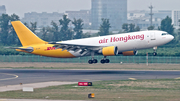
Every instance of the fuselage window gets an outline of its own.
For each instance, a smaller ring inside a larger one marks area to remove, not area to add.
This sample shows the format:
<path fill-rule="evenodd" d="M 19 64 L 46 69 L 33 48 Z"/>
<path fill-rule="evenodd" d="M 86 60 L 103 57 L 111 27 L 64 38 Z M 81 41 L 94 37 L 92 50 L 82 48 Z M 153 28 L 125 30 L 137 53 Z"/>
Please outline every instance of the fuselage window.
<path fill-rule="evenodd" d="M 162 33 L 162 35 L 169 35 L 166 33 Z"/>

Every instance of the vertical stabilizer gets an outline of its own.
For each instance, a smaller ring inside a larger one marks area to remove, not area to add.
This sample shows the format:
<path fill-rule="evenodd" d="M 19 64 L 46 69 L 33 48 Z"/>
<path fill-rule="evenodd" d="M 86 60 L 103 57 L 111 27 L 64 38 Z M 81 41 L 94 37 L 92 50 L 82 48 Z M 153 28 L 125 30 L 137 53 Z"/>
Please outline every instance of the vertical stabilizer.
<path fill-rule="evenodd" d="M 42 40 L 37 36 L 30 30 L 20 21 L 12 21 L 12 23 L 11 21 L 12 25 L 14 28 L 16 32 L 16 33 L 18 36 L 20 40 L 22 45 L 24 46 L 28 46 L 33 44 L 37 44 L 46 43 L 46 42 Z"/>

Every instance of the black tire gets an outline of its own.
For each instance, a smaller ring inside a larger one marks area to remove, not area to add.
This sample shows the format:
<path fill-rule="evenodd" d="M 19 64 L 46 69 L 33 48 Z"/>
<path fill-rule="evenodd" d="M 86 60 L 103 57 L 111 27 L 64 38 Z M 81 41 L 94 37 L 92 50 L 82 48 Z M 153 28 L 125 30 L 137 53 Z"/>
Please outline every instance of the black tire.
<path fill-rule="evenodd" d="M 101 61 L 102 65 L 103 64 L 106 62 L 103 58 Z"/>
<path fill-rule="evenodd" d="M 105 63 L 109 63 L 110 61 L 111 60 L 107 59 L 106 58 Z"/>
<path fill-rule="evenodd" d="M 88 63 L 91 64 L 93 63 L 93 60 L 89 60 Z"/>
<path fill-rule="evenodd" d="M 157 56 L 157 53 L 155 52 L 154 51 L 153 56 Z"/>
<path fill-rule="evenodd" d="M 95 59 L 94 58 L 93 63 L 97 63 L 98 61 L 99 60 Z"/>

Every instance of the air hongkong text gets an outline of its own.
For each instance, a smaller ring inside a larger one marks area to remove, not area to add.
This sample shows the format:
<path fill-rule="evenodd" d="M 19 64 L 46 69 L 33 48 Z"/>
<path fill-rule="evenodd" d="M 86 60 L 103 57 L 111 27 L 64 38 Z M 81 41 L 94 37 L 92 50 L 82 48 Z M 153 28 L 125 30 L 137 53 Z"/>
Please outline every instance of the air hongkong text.
<path fill-rule="evenodd" d="M 140 40 L 144 40 L 144 34 L 140 35 L 131 35 L 133 36 L 129 35 L 124 37 L 112 37 L 109 39 L 104 38 L 104 39 L 99 40 L 99 44 L 101 44 L 111 42 L 117 42 L 121 41 L 128 42 L 130 40 L 134 40 L 139 39 Z M 109 40 L 110 40 L 110 41 L 109 42 Z"/>

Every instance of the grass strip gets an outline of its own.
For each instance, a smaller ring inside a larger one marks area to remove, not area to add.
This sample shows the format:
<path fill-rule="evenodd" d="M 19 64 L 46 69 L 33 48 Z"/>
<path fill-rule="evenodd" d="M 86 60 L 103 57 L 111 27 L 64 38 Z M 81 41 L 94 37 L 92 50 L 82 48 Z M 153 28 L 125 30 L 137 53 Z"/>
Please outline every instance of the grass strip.
<path fill-rule="evenodd" d="M 16 91 L 0 92 L 0 98 L 5 98 L 26 99 L 51 99 L 72 100 L 93 100 L 114 101 L 120 101 L 118 100 L 127 101 L 166 101 L 172 100 L 170 101 L 176 100 L 180 100 L 180 95 L 179 97 L 180 91 L 180 80 L 174 79 L 158 79 L 154 80 L 123 80 L 103 81 L 93 82 L 93 86 L 89 87 L 78 87 L 77 84 L 65 85 L 57 86 L 53 86 L 45 88 L 36 89 L 33 93 L 24 92 L 20 91 Z M 88 96 L 89 93 L 95 93 L 95 98 L 93 99 L 89 99 Z"/>

